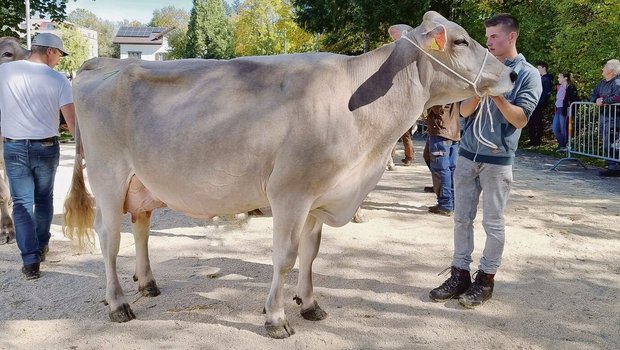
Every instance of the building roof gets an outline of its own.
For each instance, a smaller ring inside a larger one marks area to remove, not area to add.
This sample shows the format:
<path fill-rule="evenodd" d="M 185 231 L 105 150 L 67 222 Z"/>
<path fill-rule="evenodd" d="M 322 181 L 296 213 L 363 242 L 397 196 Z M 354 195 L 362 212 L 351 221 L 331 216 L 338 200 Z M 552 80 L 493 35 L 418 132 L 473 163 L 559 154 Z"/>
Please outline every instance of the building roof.
<path fill-rule="evenodd" d="M 163 42 L 164 35 L 175 28 L 153 27 L 130 27 L 124 26 L 119 28 L 113 42 L 115 44 L 136 44 L 157 45 L 161 45 Z"/>

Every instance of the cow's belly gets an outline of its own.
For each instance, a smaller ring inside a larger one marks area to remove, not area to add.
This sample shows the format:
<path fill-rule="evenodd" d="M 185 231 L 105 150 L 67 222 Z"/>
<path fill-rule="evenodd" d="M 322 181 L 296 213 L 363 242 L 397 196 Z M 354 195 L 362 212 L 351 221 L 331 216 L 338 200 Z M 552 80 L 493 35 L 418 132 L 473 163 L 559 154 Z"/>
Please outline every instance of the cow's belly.
<path fill-rule="evenodd" d="M 190 216 L 198 218 L 209 218 L 215 216 L 235 214 L 262 207 L 268 206 L 267 198 L 261 185 L 260 176 L 252 176 L 232 175 L 228 177 L 219 177 L 215 180 L 209 176 L 195 176 L 181 171 L 180 174 L 169 176 L 160 172 L 156 174 L 137 174 L 131 182 L 127 193 L 126 204 L 138 204 L 126 208 L 126 212 L 142 211 L 160 206 L 166 206 Z M 136 182 L 137 177 L 145 189 L 139 192 L 131 191 L 132 183 Z M 149 205 L 148 209 L 145 205 Z"/>

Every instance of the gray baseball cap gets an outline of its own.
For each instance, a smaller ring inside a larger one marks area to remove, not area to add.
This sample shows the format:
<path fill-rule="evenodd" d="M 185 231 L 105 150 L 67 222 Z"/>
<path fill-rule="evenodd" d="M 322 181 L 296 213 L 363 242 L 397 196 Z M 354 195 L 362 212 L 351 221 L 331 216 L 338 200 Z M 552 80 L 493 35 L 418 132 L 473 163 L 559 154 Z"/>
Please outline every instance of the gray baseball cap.
<path fill-rule="evenodd" d="M 51 33 L 39 33 L 33 38 L 32 45 L 55 48 L 61 51 L 63 55 L 63 57 L 69 55 L 69 53 L 65 51 L 64 46 L 62 40 L 58 36 Z"/>

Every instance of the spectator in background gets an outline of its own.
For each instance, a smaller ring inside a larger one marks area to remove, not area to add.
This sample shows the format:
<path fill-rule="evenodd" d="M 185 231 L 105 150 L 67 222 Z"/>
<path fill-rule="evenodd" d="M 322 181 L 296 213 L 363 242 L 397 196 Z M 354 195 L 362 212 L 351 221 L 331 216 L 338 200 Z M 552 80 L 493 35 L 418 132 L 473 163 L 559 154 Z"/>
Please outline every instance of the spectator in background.
<path fill-rule="evenodd" d="M 620 108 L 616 107 L 606 107 L 608 105 L 620 103 L 620 61 L 616 59 L 612 59 L 607 62 L 602 70 L 603 79 L 597 85 L 591 94 L 590 101 L 601 107 L 599 117 L 599 137 L 603 139 L 604 156 L 611 157 L 620 158 L 619 154 L 620 150 L 613 149 L 612 144 L 620 138 Z M 620 177 L 620 162 L 616 161 L 607 160 L 607 169 L 599 173 L 600 176 L 613 177 Z"/>
<path fill-rule="evenodd" d="M 528 130 L 530 139 L 529 146 L 540 146 L 543 134 L 544 134 L 544 115 L 551 93 L 553 83 L 552 75 L 548 73 L 548 65 L 544 62 L 539 62 L 537 66 L 541 79 L 543 90 L 540 100 L 532 114 L 528 123 Z"/>
<path fill-rule="evenodd" d="M 559 83 L 557 87 L 557 91 L 554 116 L 552 126 L 552 130 L 558 144 L 557 152 L 566 152 L 566 147 L 568 140 L 568 111 L 570 104 L 578 100 L 578 96 L 576 88 L 572 83 L 571 73 L 566 72 L 557 74 Z"/>
<path fill-rule="evenodd" d="M 413 125 L 406 133 L 402 135 L 400 139 L 403 143 L 404 151 L 405 158 L 401 159 L 402 164 L 405 166 L 412 166 L 414 159 L 414 150 L 412 138 L 413 129 Z M 396 144 L 391 151 L 392 159 L 396 153 Z"/>
<path fill-rule="evenodd" d="M 458 149 L 460 138 L 460 120 L 459 103 L 454 103 L 441 106 L 432 106 L 427 116 L 427 130 L 428 134 L 427 143 L 429 161 L 427 164 L 431 172 L 434 191 L 437 197 L 437 204 L 433 206 L 429 207 L 429 212 L 447 216 L 451 216 L 453 212 L 454 208 L 453 175 L 456 168 L 456 164 Z"/>

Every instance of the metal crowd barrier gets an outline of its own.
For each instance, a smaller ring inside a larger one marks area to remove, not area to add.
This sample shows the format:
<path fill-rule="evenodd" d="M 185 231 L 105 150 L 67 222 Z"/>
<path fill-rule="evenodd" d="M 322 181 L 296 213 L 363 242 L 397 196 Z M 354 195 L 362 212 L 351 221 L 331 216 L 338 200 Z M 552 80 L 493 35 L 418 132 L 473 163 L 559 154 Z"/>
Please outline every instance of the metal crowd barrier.
<path fill-rule="evenodd" d="M 566 157 L 559 160 L 550 170 L 555 170 L 563 161 L 575 161 L 585 168 L 588 168 L 578 159 L 573 157 L 573 155 L 579 155 L 607 160 L 620 162 L 620 104 L 598 106 L 594 103 L 590 102 L 574 102 L 569 106 L 568 127 L 568 141 Z"/>

